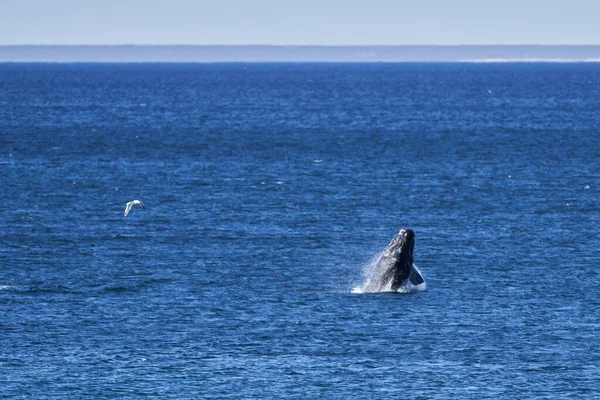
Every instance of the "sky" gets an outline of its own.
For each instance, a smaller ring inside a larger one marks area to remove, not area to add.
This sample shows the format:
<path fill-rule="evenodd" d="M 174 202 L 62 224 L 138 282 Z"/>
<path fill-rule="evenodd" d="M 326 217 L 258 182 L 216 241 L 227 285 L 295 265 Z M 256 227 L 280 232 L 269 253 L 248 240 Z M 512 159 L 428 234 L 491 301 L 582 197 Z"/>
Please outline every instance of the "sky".
<path fill-rule="evenodd" d="M 0 45 L 47 44 L 146 44 L 198 44 L 340 45 L 392 45 L 541 44 L 600 45 L 600 1 L 594 0 L 346 0 L 0 0 Z"/>

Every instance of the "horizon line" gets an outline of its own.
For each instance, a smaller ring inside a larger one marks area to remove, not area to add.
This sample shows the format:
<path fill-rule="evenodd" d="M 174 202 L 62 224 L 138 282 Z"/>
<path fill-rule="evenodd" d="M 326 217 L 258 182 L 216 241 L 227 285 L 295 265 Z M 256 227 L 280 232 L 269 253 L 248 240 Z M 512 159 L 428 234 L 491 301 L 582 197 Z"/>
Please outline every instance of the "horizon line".
<path fill-rule="evenodd" d="M 0 45 L 0 61 L 31 62 L 417 62 L 494 61 L 543 61 L 598 61 L 600 57 L 600 45 L 398 45 L 280 45 L 238 44 L 220 45 L 166 44 L 151 45 L 147 44 L 121 44 L 105 45 L 73 44 L 69 45 L 59 44 Z"/>
<path fill-rule="evenodd" d="M 583 47 L 600 46 L 600 43 L 596 44 L 563 44 L 559 43 L 553 44 L 538 44 L 534 43 L 516 44 L 503 44 L 499 43 L 495 44 L 268 44 L 260 43 L 210 44 L 171 43 L 116 43 L 118 44 L 102 43 L 87 44 L 79 43 L 70 44 L 58 43 L 27 43 L 23 44 L 0 44 L 1 47 L 30 46 L 64 46 L 68 47 L 93 46 L 151 46 L 158 47 L 181 46 L 209 46 L 230 47 L 234 46 L 239 47 L 250 47 L 254 46 L 275 47 L 510 47 L 525 46 L 529 47 L 533 46 L 546 47 L 552 46 L 571 47 Z"/>

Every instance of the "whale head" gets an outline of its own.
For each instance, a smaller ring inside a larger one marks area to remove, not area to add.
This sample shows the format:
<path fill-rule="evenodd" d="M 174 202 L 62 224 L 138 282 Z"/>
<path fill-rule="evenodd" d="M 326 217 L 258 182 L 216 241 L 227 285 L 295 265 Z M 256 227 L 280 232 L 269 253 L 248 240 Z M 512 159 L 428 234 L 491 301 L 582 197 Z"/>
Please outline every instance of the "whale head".
<path fill-rule="evenodd" d="M 387 258 L 394 259 L 393 264 L 396 264 L 397 267 L 407 265 L 412 266 L 414 260 L 413 255 L 415 239 L 415 235 L 413 230 L 408 228 L 403 228 L 399 232 L 386 249 L 383 255 Z M 395 268 L 399 270 L 403 268 Z"/>

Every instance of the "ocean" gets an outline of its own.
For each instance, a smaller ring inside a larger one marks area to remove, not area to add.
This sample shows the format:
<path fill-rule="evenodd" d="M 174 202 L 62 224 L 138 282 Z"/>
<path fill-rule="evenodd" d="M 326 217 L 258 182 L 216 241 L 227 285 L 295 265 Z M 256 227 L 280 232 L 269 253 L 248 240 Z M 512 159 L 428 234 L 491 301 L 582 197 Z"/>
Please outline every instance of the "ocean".
<path fill-rule="evenodd" d="M 81 64 L 0 63 L 0 399 L 274 398 L 549 399 L 560 398 L 600 398 L 600 203 L 600 63 L 365 63 Z M 360 293 L 371 264 L 402 227 L 415 230 L 414 258 L 428 289 L 414 293 Z M 124 217 L 125 203 L 142 199 L 146 209 L 136 206 Z"/>

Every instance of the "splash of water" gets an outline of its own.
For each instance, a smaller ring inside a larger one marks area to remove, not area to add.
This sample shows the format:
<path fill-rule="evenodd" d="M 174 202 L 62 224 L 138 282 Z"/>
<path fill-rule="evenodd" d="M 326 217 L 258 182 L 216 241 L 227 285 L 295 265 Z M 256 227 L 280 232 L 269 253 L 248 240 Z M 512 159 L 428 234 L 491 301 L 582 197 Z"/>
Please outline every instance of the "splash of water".
<path fill-rule="evenodd" d="M 362 271 L 364 279 L 363 283 L 359 286 L 352 288 L 352 293 L 362 294 L 363 293 L 384 293 L 388 292 L 403 293 L 413 293 L 426 290 L 426 281 L 418 285 L 413 285 L 409 280 L 396 290 L 392 290 L 392 281 L 382 282 L 377 282 L 373 280 L 378 275 L 378 266 L 383 252 L 380 252 L 368 263 L 364 266 Z M 413 267 L 423 276 L 420 270 L 413 263 Z"/>

